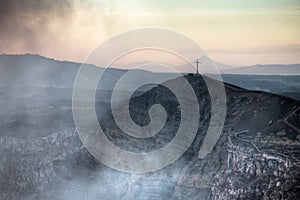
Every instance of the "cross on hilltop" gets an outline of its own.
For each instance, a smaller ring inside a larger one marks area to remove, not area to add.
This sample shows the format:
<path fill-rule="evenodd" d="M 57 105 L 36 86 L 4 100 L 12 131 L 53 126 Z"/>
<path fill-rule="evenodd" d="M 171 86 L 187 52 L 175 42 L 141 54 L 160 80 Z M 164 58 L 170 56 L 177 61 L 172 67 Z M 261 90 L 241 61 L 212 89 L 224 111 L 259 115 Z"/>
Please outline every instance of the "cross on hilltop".
<path fill-rule="evenodd" d="M 196 72 L 197 75 L 199 75 L 199 71 L 198 70 L 199 64 L 201 64 L 201 61 L 200 63 L 198 58 L 196 61 L 197 62 L 193 62 L 197 64 L 196 67 L 197 67 Z"/>

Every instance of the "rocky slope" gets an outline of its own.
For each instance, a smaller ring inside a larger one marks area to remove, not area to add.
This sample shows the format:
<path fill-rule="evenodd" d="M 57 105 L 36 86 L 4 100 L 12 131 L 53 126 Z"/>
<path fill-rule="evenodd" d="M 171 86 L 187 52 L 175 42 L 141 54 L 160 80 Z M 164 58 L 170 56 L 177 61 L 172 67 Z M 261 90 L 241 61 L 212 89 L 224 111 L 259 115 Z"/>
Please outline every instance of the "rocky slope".
<path fill-rule="evenodd" d="M 228 135 L 228 154 L 227 169 L 222 171 L 214 178 L 212 190 L 214 194 L 213 199 L 294 199 L 299 199 L 300 175 L 300 166 L 299 157 L 289 156 L 287 155 L 298 154 L 299 150 L 300 141 L 283 144 L 282 145 L 291 150 L 277 149 L 278 144 L 274 145 L 275 140 L 274 136 L 264 138 L 259 134 L 252 140 L 250 140 L 239 138 L 235 135 Z M 273 143 L 273 148 L 267 147 L 266 146 Z M 282 131 L 276 134 L 282 135 Z M 246 145 L 240 143 L 247 143 Z"/>
<path fill-rule="evenodd" d="M 227 115 L 223 132 L 216 145 L 210 153 L 203 159 L 198 159 L 198 153 L 206 133 L 210 117 L 210 100 L 206 86 L 201 76 L 187 76 L 197 95 L 201 111 L 198 133 L 193 143 L 185 154 L 178 160 L 164 169 L 155 172 L 142 174 L 132 174 L 119 172 L 105 166 L 93 158 L 83 146 L 72 123 L 71 100 L 61 101 L 54 99 L 45 103 L 40 99 L 31 98 L 25 105 L 16 110 L 7 110 L 1 115 L 0 140 L 0 199 L 123 199 L 269 199 L 294 199 L 299 197 L 299 165 L 300 139 L 298 130 L 299 122 L 299 102 L 287 98 L 265 93 L 247 91 L 226 84 L 227 104 Z M 111 112 L 106 102 L 97 102 L 98 117 L 109 139 L 114 143 L 124 149 L 137 152 L 160 148 L 174 137 L 174 131 L 178 126 L 180 119 L 180 108 L 174 95 L 164 87 L 158 86 L 140 96 L 130 99 L 130 109 L 133 120 L 142 126 L 149 122 L 148 109 L 152 104 L 159 103 L 165 106 L 168 116 L 166 125 L 161 132 L 152 138 L 139 140 L 131 137 L 121 132 L 112 119 Z M 16 102 L 26 102 L 25 96 L 19 99 L 2 95 Z"/>

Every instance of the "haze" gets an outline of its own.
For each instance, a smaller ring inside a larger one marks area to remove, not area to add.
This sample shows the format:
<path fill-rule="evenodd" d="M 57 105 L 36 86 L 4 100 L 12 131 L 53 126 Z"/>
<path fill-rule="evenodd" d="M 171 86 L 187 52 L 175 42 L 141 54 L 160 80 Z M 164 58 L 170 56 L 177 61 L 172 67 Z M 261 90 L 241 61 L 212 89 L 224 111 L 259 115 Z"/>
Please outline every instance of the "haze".
<path fill-rule="evenodd" d="M 99 0 L 94 1 L 72 0 L 32 0 L 28 1 L 8 0 L 0 0 L 0 54 L 12 54 L 37 53 L 52 58 L 82 62 L 94 48 L 113 35 L 130 30 L 143 27 L 152 27 L 165 28 L 180 32 L 195 40 L 207 50 L 212 59 L 225 64 L 243 66 L 257 64 L 283 64 L 300 63 L 300 0 L 254 0 L 250 1 L 242 0 L 213 0 L 209 1 L 199 0 L 178 1 L 142 0 L 131 0 L 127 1 L 115 0 L 111 1 Z"/>

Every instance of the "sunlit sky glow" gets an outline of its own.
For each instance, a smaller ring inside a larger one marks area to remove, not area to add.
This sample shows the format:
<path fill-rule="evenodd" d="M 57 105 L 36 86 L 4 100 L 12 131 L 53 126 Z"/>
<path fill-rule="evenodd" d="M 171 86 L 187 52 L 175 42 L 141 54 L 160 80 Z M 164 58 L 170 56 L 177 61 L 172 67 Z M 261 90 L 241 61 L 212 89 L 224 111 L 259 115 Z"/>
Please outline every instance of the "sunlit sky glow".
<path fill-rule="evenodd" d="M 8 21 L 1 22 L 5 29 L 0 31 L 0 53 L 37 53 L 49 57 L 59 59 L 77 61 L 81 62 L 98 45 L 113 35 L 136 28 L 147 27 L 167 28 L 185 34 L 203 46 L 214 60 L 230 65 L 243 65 L 281 63 L 279 64 L 300 63 L 300 0 L 188 0 L 184 1 L 160 0 L 122 0 L 110 1 L 98 0 L 94 1 L 74 0 L 66 2 L 63 6 L 59 5 L 48 12 L 46 7 L 42 7 L 46 12 L 38 12 L 34 9 L 18 8 L 18 12 L 12 9 L 7 15 L 11 14 Z M 48 4 L 62 4 L 57 0 L 40 0 Z M 0 0 L 5 2 L 0 10 L 5 8 L 7 0 Z M 18 27 L 13 30 L 12 25 Z M 62 9 L 59 13 L 56 9 Z"/>

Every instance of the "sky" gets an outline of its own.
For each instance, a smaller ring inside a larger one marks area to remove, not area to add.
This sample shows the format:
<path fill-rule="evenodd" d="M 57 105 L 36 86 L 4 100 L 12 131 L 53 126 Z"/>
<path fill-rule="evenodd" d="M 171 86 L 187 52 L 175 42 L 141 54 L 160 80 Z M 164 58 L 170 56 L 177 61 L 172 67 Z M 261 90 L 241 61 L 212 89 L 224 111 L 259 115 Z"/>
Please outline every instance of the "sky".
<path fill-rule="evenodd" d="M 137 28 L 149 27 L 164 28 L 173 30 L 188 36 L 205 48 L 212 59 L 231 66 L 242 66 L 258 64 L 283 64 L 300 63 L 300 0 L 187 0 L 183 1 L 171 0 L 72 0 L 0 0 L 0 54 L 15 54 L 34 53 L 55 59 L 81 62 L 100 44 L 114 35 Z"/>

